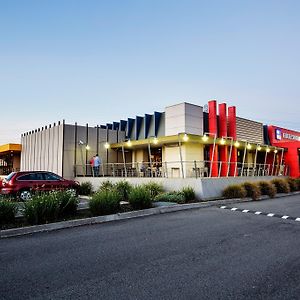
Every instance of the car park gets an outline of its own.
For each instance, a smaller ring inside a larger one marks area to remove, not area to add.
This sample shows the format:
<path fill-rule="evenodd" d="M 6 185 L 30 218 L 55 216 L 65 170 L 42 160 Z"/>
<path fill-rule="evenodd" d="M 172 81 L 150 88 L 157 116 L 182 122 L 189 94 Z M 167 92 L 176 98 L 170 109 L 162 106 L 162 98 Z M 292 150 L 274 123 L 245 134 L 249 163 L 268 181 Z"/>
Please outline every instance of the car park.
<path fill-rule="evenodd" d="M 23 171 L 19 172 L 12 172 L 5 178 L 2 181 L 0 189 L 0 193 L 3 195 L 8 195 L 20 198 L 23 202 L 31 199 L 33 193 L 40 192 L 47 192 L 55 190 L 71 190 L 77 192 L 79 187 L 79 183 L 75 181 L 65 179 L 58 175 L 54 173 L 45 171 Z"/>

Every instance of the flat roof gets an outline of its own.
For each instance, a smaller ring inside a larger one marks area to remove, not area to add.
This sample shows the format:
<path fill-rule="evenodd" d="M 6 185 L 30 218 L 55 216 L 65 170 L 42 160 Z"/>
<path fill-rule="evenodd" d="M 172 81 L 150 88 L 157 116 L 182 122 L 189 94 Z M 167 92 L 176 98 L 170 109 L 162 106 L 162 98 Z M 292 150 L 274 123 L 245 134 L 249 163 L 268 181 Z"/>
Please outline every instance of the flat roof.
<path fill-rule="evenodd" d="M 14 144 L 10 143 L 8 144 L 0 145 L 0 154 L 3 153 L 12 151 L 17 152 L 21 152 L 22 148 L 22 145 L 20 144 Z"/>

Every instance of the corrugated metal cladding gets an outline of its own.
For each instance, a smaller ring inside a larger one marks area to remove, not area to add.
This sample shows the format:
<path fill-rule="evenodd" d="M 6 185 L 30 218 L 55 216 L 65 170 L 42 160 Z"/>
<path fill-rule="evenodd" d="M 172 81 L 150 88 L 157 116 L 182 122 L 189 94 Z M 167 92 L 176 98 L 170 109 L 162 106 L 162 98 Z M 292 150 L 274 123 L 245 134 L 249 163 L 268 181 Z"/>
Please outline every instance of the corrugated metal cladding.
<path fill-rule="evenodd" d="M 249 142 L 253 143 L 264 144 L 263 131 L 263 124 L 259 122 L 254 121 L 237 117 L 236 120 L 236 125 L 237 139 L 240 140 L 246 140 Z"/>

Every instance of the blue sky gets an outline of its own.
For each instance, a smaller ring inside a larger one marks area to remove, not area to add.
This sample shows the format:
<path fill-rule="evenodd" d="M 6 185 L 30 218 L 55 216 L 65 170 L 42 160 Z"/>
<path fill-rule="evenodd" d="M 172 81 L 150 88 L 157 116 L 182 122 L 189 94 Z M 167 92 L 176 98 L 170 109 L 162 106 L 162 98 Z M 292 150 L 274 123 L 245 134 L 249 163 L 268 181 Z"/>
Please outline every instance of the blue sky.
<path fill-rule="evenodd" d="M 300 85 L 299 81 L 300 63 L 300 1 L 221 1 L 121 0 L 101 1 L 51 0 L 0 0 L 0 99 L 1 103 L 0 132 L 0 144 L 19 141 L 21 133 L 64 119 L 68 122 L 96 125 L 155 111 L 163 111 L 165 106 L 185 101 L 203 106 L 210 98 L 236 106 L 238 115 L 244 117 L 300 131 Z"/>

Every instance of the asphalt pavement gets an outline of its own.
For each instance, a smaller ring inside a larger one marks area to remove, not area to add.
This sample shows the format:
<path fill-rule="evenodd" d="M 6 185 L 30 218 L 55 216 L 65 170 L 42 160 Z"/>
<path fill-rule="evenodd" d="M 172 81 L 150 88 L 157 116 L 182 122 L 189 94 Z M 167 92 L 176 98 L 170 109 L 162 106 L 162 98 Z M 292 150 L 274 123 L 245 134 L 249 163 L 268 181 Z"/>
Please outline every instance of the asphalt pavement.
<path fill-rule="evenodd" d="M 270 217 L 215 207 L 192 210 L 123 221 L 83 227 L 0 240 L 0 299 L 6 299 L 299 299 L 300 291 L 300 222 Z M 234 205 L 247 209 L 281 213 L 300 216 L 300 195 L 289 197 Z"/>

